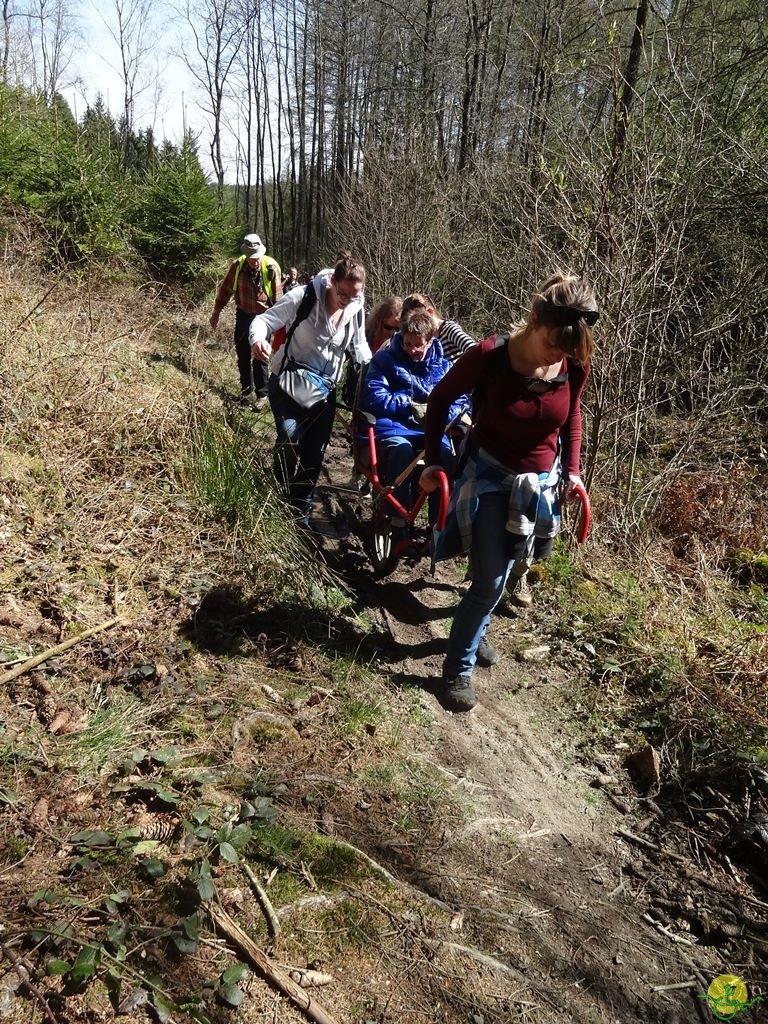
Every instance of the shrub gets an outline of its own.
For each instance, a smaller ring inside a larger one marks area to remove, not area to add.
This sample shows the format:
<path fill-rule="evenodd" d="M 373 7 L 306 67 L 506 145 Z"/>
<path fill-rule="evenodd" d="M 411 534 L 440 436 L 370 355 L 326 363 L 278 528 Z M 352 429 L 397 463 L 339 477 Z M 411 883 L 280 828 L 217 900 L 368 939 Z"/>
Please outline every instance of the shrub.
<path fill-rule="evenodd" d="M 215 195 L 200 166 L 193 139 L 187 136 L 179 153 L 166 146 L 155 170 L 150 173 L 145 184 L 137 194 L 131 216 L 133 245 L 150 267 L 160 275 L 187 280 L 197 275 L 216 248 L 220 238 L 219 216 Z"/>
<path fill-rule="evenodd" d="M 35 214 L 48 233 L 54 256 L 68 262 L 125 251 L 126 245 L 122 227 L 125 207 L 125 190 L 118 186 L 118 165 L 108 152 L 91 152 L 83 145 L 75 123 L 62 101 L 49 108 L 42 100 L 20 89 L 13 90 L 0 86 L 0 188 L 7 198 L 24 206 Z"/>

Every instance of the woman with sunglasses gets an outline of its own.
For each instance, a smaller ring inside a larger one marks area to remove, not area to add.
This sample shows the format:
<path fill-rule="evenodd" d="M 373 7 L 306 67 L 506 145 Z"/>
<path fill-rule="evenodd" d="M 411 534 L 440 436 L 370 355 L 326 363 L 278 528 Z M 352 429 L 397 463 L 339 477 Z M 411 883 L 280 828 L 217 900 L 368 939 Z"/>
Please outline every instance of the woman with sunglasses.
<path fill-rule="evenodd" d="M 372 354 L 388 346 L 394 334 L 399 328 L 399 318 L 403 301 L 400 296 L 389 296 L 379 302 L 369 313 L 365 322 L 365 336 Z M 355 405 L 360 382 L 360 368 L 354 365 L 351 358 L 347 358 L 347 367 L 342 394 L 342 404 L 351 411 Z"/>
<path fill-rule="evenodd" d="M 369 362 L 372 355 L 364 334 L 364 302 L 365 268 L 346 252 L 341 252 L 335 267 L 320 271 L 306 286 L 293 289 L 265 313 L 255 317 L 250 328 L 250 340 L 253 357 L 263 362 L 272 361 L 268 384 L 268 396 L 277 431 L 274 459 L 275 475 L 296 512 L 298 525 L 308 527 L 313 495 L 333 426 L 336 403 L 336 389 L 344 370 L 345 352 L 358 367 Z M 283 346 L 273 355 L 269 338 L 283 327 L 287 329 Z M 307 370 L 313 383 L 302 392 L 300 385 L 307 380 Z"/>
<path fill-rule="evenodd" d="M 370 349 L 373 354 L 388 343 L 399 329 L 399 319 L 403 304 L 401 296 L 389 296 L 380 301 L 371 311 L 366 319 L 365 332 Z"/>
<path fill-rule="evenodd" d="M 477 701 L 471 680 L 474 664 L 493 665 L 499 657 L 485 637 L 491 614 L 502 595 L 511 566 L 549 555 L 559 527 L 559 491 L 563 480 L 566 501 L 579 483 L 582 432 L 581 399 L 593 350 L 592 328 L 599 318 L 594 293 L 585 279 L 558 273 L 543 283 L 535 294 L 527 320 L 515 326 L 511 333 L 492 336 L 466 352 L 430 394 L 425 424 L 425 467 L 420 483 L 427 492 L 436 488 L 441 440 L 452 402 L 463 393 L 473 392 L 473 422 L 464 470 L 452 493 L 449 521 L 437 544 L 438 559 L 471 551 L 472 581 L 457 608 L 451 628 L 443 668 L 442 704 L 453 711 L 470 711 Z"/>

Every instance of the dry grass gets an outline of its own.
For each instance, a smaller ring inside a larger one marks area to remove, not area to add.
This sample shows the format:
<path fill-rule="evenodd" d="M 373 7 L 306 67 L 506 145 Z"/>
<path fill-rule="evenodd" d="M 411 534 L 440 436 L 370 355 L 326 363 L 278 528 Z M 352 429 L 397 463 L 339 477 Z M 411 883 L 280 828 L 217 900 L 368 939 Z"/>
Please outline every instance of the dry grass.
<path fill-rule="evenodd" d="M 578 703 L 588 711 L 588 723 L 598 748 L 622 740 L 625 730 L 637 741 L 647 740 L 664 749 L 667 766 L 683 792 L 709 782 L 741 793 L 756 771 L 762 777 L 768 764 L 768 594 L 756 584 L 742 585 L 729 571 L 723 535 L 713 532 L 705 538 L 692 530 L 681 550 L 678 538 L 670 540 L 646 532 L 642 542 L 615 541 L 610 555 L 596 549 L 578 554 L 565 582 L 569 597 L 560 603 L 560 631 L 574 639 L 576 654 L 590 681 L 578 690 Z M 712 515 L 724 518 L 735 510 L 713 508 Z M 681 523 L 687 514 L 682 500 L 676 521 Z"/>

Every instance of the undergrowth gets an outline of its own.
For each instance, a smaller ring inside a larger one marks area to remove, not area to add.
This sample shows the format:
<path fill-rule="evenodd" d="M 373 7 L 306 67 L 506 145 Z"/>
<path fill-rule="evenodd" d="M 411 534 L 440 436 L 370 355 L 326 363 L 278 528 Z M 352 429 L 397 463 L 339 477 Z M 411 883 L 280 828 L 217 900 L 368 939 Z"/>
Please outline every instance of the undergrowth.
<path fill-rule="evenodd" d="M 627 549 L 624 569 L 590 551 L 575 553 L 561 545 L 551 560 L 537 570 L 557 596 L 558 633 L 572 644 L 572 655 L 583 670 L 582 680 L 570 693 L 596 749 L 608 749 L 628 736 L 646 740 L 662 750 L 670 777 L 682 788 L 708 781 L 726 790 L 741 787 L 744 776 L 764 772 L 768 765 L 768 593 L 756 584 L 743 585 L 726 572 L 699 573 L 676 556 L 664 540 L 647 543 L 641 560 Z"/>
<path fill-rule="evenodd" d="M 380 840 L 394 838 L 414 870 L 434 852 L 453 810 L 441 782 L 411 767 L 407 740 L 413 700 L 398 702 L 369 665 L 375 653 L 348 591 L 316 558 L 275 493 L 270 467 L 271 421 L 231 406 L 225 391 L 236 378 L 232 353 L 200 352 L 200 330 L 189 331 L 186 311 L 140 289 L 112 291 L 108 282 L 62 281 L 55 301 L 20 282 L 2 292 L 3 409 L 0 454 L 0 536 L 9 556 L 2 569 L 2 659 L 7 666 L 94 626 L 104 630 L 8 684 L 0 699 L 0 940 L 37 980 L 28 997 L 61 1024 L 95 1014 L 98 1019 L 147 1012 L 157 1020 L 221 1021 L 249 995 L 246 1019 L 261 1019 L 270 998 L 213 935 L 207 909 L 214 899 L 264 944 L 272 939 L 244 868 L 252 870 L 291 925 L 277 952 L 283 962 L 346 958 L 380 933 L 397 898 L 360 852 L 333 836 L 339 818 L 361 846 L 376 853 Z M 320 910 L 302 909 L 302 900 L 320 899 Z"/>

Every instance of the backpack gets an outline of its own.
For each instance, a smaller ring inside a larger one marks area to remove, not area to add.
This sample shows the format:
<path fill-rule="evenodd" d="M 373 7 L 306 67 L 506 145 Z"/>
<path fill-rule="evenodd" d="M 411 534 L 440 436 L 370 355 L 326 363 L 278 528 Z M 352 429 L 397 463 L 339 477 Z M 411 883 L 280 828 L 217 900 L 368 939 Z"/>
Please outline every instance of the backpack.
<path fill-rule="evenodd" d="M 272 350 L 276 353 L 284 344 L 287 351 L 287 345 L 299 324 L 309 316 L 316 302 L 316 295 L 313 283 L 311 280 L 307 285 L 297 310 L 294 320 L 289 328 L 282 326 L 272 336 Z"/>

